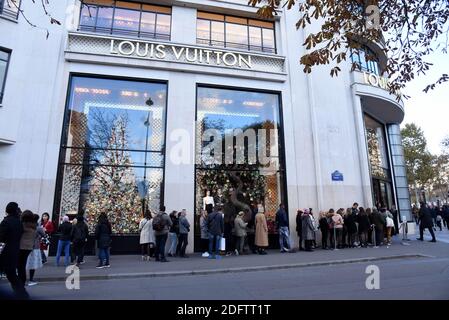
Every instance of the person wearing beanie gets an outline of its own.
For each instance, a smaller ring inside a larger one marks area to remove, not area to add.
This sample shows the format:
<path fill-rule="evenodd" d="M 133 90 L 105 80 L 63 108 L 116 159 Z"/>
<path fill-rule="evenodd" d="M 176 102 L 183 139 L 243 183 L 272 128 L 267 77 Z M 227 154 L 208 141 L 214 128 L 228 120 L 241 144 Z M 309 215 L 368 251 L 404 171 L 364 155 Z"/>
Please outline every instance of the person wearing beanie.
<path fill-rule="evenodd" d="M 0 261 L 1 269 L 3 269 L 10 284 L 14 292 L 15 297 L 19 299 L 28 299 L 29 296 L 25 289 L 25 284 L 20 279 L 17 274 L 17 270 L 20 248 L 20 242 L 23 232 L 23 227 L 19 217 L 19 209 L 18 204 L 14 202 L 10 202 L 6 207 L 6 213 L 7 215 L 0 224 L 0 242 L 5 244 L 5 246 L 0 257 Z"/>

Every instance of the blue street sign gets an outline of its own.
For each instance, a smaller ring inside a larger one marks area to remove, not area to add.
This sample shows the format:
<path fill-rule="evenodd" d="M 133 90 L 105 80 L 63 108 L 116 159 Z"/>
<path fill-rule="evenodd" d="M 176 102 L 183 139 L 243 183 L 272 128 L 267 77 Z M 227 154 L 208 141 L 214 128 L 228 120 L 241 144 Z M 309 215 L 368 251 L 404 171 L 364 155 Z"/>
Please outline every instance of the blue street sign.
<path fill-rule="evenodd" d="M 334 171 L 331 175 L 332 181 L 342 181 L 344 180 L 343 175 L 342 173 L 341 173 L 338 170 Z"/>

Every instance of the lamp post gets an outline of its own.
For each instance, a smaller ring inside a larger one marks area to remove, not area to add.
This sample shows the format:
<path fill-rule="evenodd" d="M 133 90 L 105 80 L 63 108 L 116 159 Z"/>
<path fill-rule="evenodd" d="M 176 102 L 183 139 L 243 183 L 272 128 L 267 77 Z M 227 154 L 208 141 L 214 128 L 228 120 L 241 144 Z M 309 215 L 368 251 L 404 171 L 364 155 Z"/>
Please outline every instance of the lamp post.
<path fill-rule="evenodd" d="M 145 102 L 148 107 L 148 114 L 147 118 L 144 123 L 146 127 L 146 140 L 145 144 L 144 165 L 144 175 L 143 180 L 145 193 L 142 200 L 142 208 L 143 214 L 145 214 L 146 208 L 145 201 L 146 203 L 146 197 L 148 190 L 148 188 L 146 178 L 147 155 L 148 149 L 148 135 L 149 137 L 150 115 L 151 107 L 154 103 L 151 98 L 150 96 L 146 102 Z"/>

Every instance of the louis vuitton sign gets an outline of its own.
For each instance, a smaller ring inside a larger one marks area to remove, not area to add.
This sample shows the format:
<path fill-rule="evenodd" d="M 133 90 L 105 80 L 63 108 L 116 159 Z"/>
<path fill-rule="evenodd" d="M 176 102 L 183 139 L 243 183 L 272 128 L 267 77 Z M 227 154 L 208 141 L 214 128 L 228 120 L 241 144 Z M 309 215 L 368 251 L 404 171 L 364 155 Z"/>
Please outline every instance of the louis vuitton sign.
<path fill-rule="evenodd" d="M 227 51 L 213 50 L 176 45 L 171 45 L 127 40 L 119 41 L 115 39 L 110 39 L 110 54 L 122 56 L 138 57 L 156 60 L 171 61 L 205 65 L 235 67 L 245 69 L 252 69 L 251 55 L 247 54 Z"/>

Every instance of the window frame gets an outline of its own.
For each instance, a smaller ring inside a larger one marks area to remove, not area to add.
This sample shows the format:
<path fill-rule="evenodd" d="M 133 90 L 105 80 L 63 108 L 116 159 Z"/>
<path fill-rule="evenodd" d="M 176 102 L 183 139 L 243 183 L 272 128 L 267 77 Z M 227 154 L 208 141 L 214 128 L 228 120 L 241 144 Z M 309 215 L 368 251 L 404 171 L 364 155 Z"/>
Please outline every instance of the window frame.
<path fill-rule="evenodd" d="M 0 106 L 2 105 L 5 92 L 6 85 L 8 73 L 11 59 L 12 51 L 11 49 L 5 48 L 0 46 L 0 51 L 5 52 L 8 56 L 6 63 L 5 73 L 3 79 L 3 83 L 1 87 L 0 88 Z M 5 61 L 3 60 L 1 59 L 1 61 Z"/>
<path fill-rule="evenodd" d="M 373 73 L 378 76 L 382 76 L 383 72 L 381 71 L 380 62 L 378 57 L 375 51 L 363 44 L 355 53 L 354 50 L 351 54 L 351 61 L 358 64 L 357 70 L 362 71 Z M 367 55 L 374 56 L 376 60 L 367 60 L 366 57 Z M 362 51 L 364 60 L 362 63 Z"/>
<path fill-rule="evenodd" d="M 197 11 L 197 15 L 196 21 L 198 22 L 199 20 L 209 22 L 209 39 L 198 38 L 198 23 L 197 24 L 197 32 L 196 36 L 197 44 L 206 44 L 206 41 L 209 46 L 214 46 L 226 48 L 236 49 L 272 54 L 277 54 L 276 33 L 276 26 L 274 21 L 267 21 L 248 18 L 236 17 L 236 16 L 220 14 L 224 18 L 221 20 L 210 18 L 199 17 L 198 13 L 209 14 L 216 14 L 212 13 L 203 11 Z M 247 39 L 246 44 L 242 44 L 231 42 L 230 44 L 235 46 L 229 46 L 227 39 L 227 30 L 226 25 L 230 23 L 247 27 Z M 214 43 L 218 43 L 222 41 L 212 40 L 212 21 L 223 23 L 224 28 L 224 32 L 223 43 L 220 45 L 214 45 Z M 258 28 L 260 30 L 261 40 L 261 45 L 259 46 L 251 44 L 250 39 L 250 27 Z M 273 47 L 269 47 L 264 45 L 263 29 L 265 29 L 273 31 Z M 269 28 L 261 26 L 255 25 L 250 24 L 250 20 L 272 23 L 273 28 Z M 242 19 L 246 20 L 246 24 L 240 23 L 236 21 L 227 21 L 226 17 Z M 254 49 L 259 48 L 261 49 Z"/>
<path fill-rule="evenodd" d="M 89 32 L 131 37 L 135 37 L 145 39 L 156 39 L 169 41 L 171 40 L 172 24 L 172 7 L 168 6 L 164 6 L 156 5 L 159 7 L 169 8 L 171 13 L 159 12 L 154 10 L 144 9 L 146 4 L 141 2 L 133 1 L 129 1 L 127 2 L 138 4 L 140 9 L 117 7 L 117 0 L 112 0 L 112 6 L 105 5 L 91 4 L 81 1 L 79 16 L 78 31 L 85 31 Z M 116 9 L 120 9 L 139 12 L 138 30 L 135 31 L 117 28 L 114 28 L 115 17 Z M 99 27 L 105 31 L 98 30 L 98 12 L 100 7 L 108 8 L 112 8 L 111 26 L 107 28 Z M 94 26 L 86 26 L 81 24 L 83 6 L 93 6 L 96 10 Z M 155 15 L 154 26 L 154 32 L 142 32 L 141 23 L 142 25 L 142 13 L 145 12 L 152 13 Z M 168 34 L 157 33 L 157 27 L 158 15 L 166 15 L 170 17 L 170 25 L 169 23 L 170 30 Z"/>
<path fill-rule="evenodd" d="M 18 9 L 17 7 L 17 12 L 7 9 L 5 13 L 5 7 L 8 1 L 9 0 L 0 0 L 0 17 L 4 17 L 16 20 L 18 20 L 19 15 L 21 8 L 22 0 L 18 0 L 19 2 Z"/>

